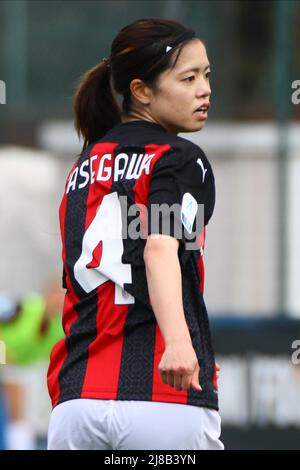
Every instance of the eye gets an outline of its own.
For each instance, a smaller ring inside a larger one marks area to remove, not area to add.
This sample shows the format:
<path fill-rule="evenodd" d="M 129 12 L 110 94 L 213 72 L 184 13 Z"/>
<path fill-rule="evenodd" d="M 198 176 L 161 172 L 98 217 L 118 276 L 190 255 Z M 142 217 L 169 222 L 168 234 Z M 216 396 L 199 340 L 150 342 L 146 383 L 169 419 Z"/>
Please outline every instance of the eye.
<path fill-rule="evenodd" d="M 205 76 L 209 81 L 211 74 L 211 73 L 209 70 L 208 72 L 206 72 Z"/>
<path fill-rule="evenodd" d="M 192 82 L 195 80 L 195 76 L 193 75 L 194 76 L 190 76 L 184 79 L 183 81 L 191 83 Z"/>

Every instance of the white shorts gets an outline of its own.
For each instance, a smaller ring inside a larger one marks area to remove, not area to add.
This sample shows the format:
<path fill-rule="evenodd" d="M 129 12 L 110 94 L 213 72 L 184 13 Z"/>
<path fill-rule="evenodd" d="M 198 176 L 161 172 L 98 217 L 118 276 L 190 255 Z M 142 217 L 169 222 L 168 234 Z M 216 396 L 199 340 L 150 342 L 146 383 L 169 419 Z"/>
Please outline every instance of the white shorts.
<path fill-rule="evenodd" d="M 51 414 L 48 432 L 48 450 L 203 450 L 223 450 L 224 446 L 219 439 L 220 435 L 221 419 L 216 410 L 188 405 L 156 402 L 103 400 L 91 399 L 74 399 L 63 403 L 56 406 Z"/>

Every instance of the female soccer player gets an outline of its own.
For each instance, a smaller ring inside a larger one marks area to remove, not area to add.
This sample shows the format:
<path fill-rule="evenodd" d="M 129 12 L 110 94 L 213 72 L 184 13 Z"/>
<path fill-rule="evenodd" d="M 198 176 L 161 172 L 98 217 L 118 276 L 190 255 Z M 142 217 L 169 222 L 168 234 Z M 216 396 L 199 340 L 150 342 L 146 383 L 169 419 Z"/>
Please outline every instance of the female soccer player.
<path fill-rule="evenodd" d="M 214 176 L 209 162 L 201 148 L 176 135 L 180 132 L 199 131 L 205 124 L 210 103 L 209 63 L 204 44 L 193 31 L 174 21 L 148 18 L 134 22 L 121 30 L 112 43 L 110 56 L 88 71 L 79 83 L 74 102 L 76 129 L 84 138 L 83 153 L 70 171 L 60 209 L 60 218 L 63 248 L 64 284 L 66 291 L 63 316 L 65 338 L 53 348 L 48 375 L 48 386 L 53 405 L 48 434 L 48 449 L 221 449 L 215 362 L 212 347 L 207 314 L 203 298 L 203 249 L 206 226 L 212 214 L 215 201 Z M 114 91 L 123 97 L 122 111 L 115 100 Z"/>

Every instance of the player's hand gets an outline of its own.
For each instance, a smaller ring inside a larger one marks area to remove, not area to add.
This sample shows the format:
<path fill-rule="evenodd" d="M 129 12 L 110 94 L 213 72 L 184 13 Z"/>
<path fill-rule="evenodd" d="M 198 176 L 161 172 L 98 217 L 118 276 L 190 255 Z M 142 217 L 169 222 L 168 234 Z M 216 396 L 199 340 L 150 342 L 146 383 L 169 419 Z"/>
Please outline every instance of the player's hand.
<path fill-rule="evenodd" d="M 183 339 L 171 342 L 172 343 L 167 344 L 158 367 L 161 380 L 166 384 L 178 390 L 187 390 L 192 388 L 198 391 L 202 390 L 199 381 L 199 375 L 200 369 L 194 349 L 190 340 Z"/>

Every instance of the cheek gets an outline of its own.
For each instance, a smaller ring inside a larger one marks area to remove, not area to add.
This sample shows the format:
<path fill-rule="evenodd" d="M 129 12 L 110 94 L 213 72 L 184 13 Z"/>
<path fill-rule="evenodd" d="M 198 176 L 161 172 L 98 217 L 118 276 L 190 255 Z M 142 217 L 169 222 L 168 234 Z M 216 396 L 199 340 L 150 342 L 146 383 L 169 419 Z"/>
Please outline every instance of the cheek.
<path fill-rule="evenodd" d="M 165 90 L 164 97 L 164 103 L 167 104 L 169 109 L 172 109 L 173 113 L 177 113 L 182 115 L 187 109 L 188 103 L 188 97 L 186 92 L 184 91 L 179 87 L 172 86 L 174 87 L 167 89 L 169 90 Z"/>

